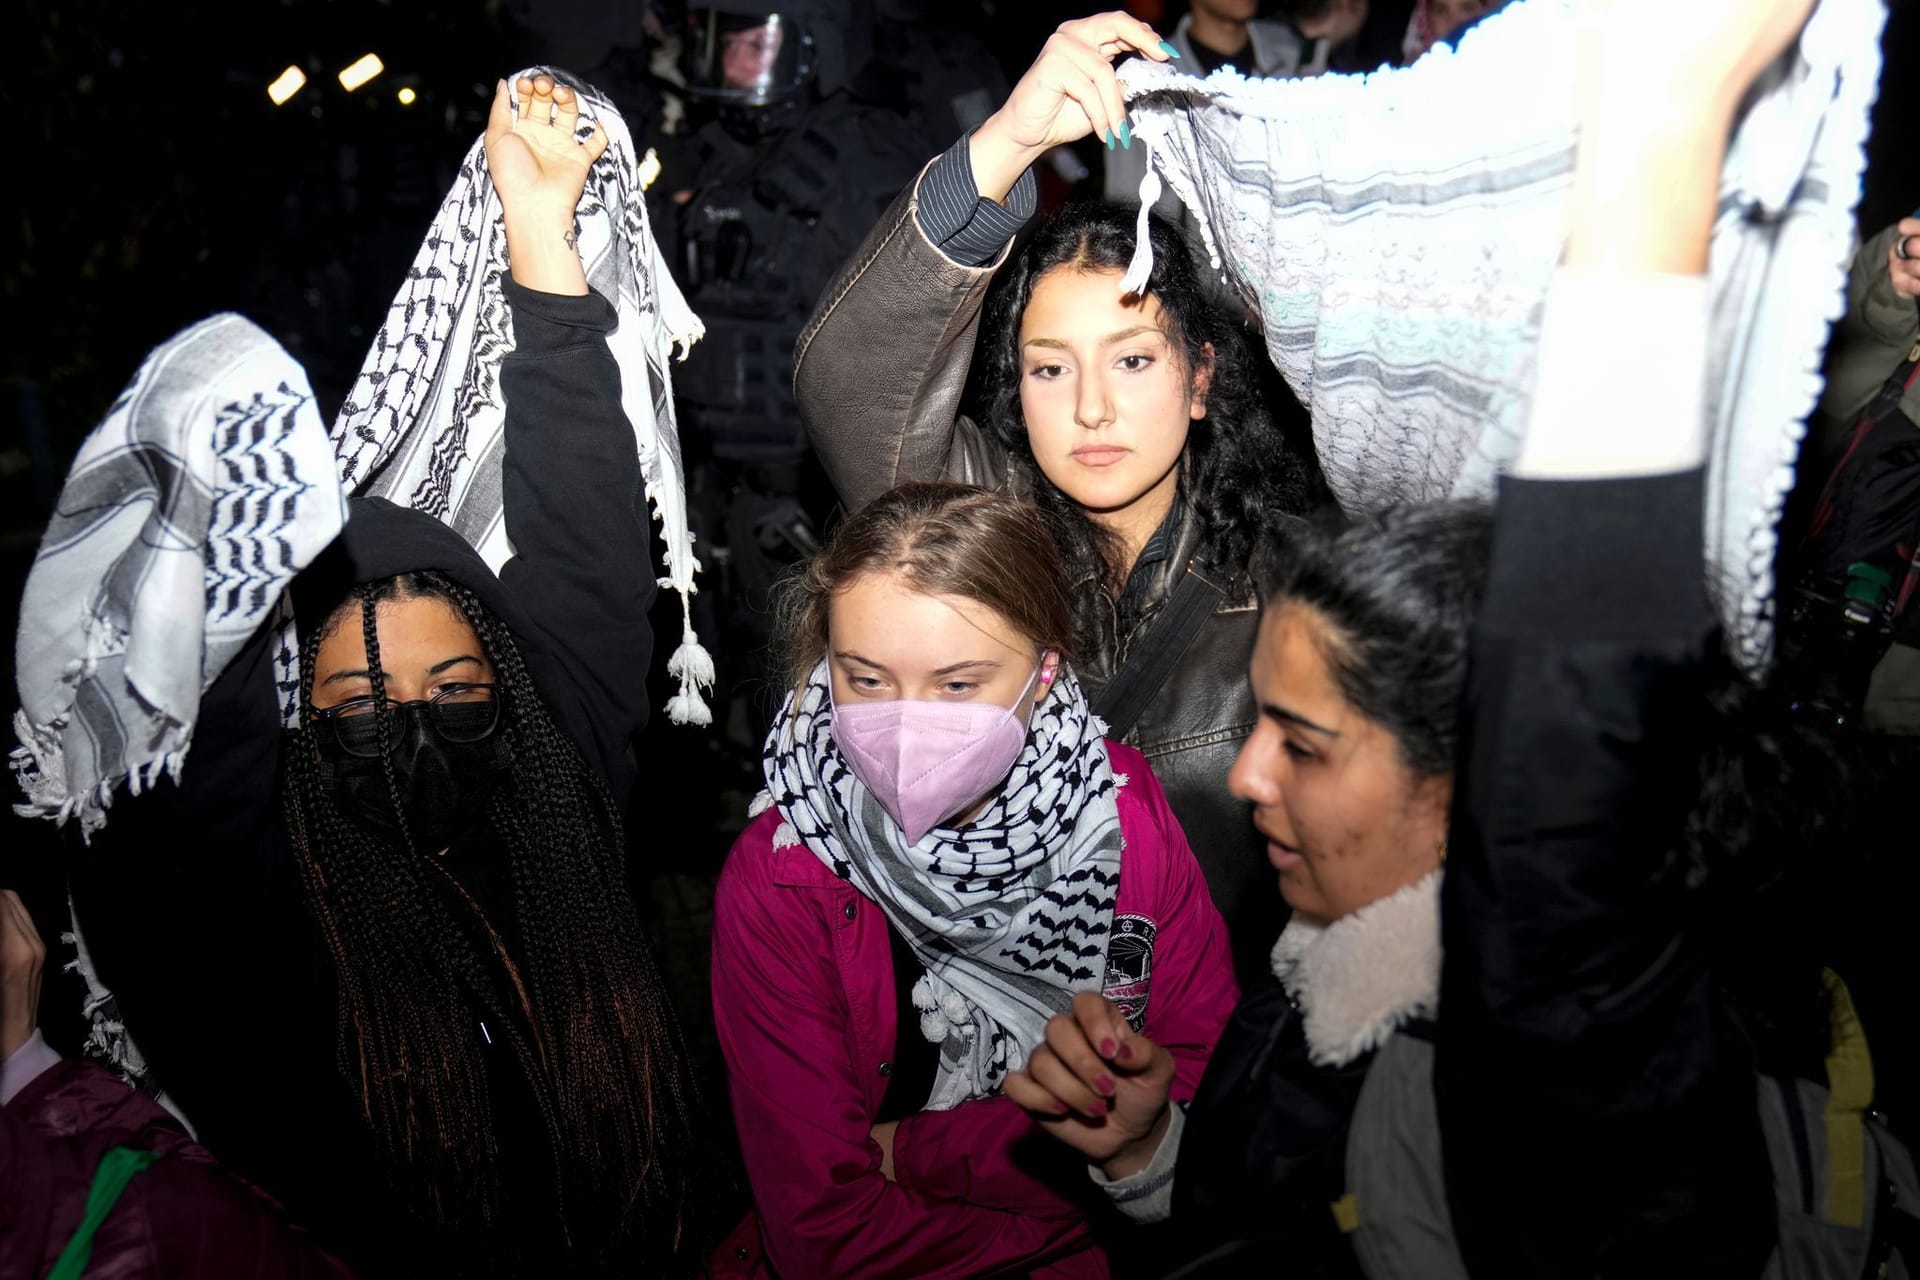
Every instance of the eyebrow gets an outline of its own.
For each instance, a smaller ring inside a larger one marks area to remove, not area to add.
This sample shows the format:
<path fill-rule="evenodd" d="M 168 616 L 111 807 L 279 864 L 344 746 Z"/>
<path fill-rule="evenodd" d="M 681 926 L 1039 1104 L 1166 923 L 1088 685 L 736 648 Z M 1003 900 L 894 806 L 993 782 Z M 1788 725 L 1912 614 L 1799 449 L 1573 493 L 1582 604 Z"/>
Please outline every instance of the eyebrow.
<path fill-rule="evenodd" d="M 321 682 L 324 687 L 356 679 L 370 679 L 370 669 L 362 668 L 337 671 Z M 438 675 L 457 665 L 464 663 L 471 663 L 477 666 L 482 664 L 480 658 L 470 655 L 461 655 L 443 660 L 428 669 L 428 675 Z"/>
<path fill-rule="evenodd" d="M 1141 324 L 1106 336 L 1100 340 L 1101 345 L 1111 345 L 1143 333 L 1165 334 L 1157 325 Z M 1069 344 L 1061 339 L 1036 337 L 1025 341 L 1022 345 L 1067 349 Z"/>
<path fill-rule="evenodd" d="M 1296 713 L 1274 704 L 1264 703 L 1260 705 L 1262 714 L 1270 718 L 1331 737 L 1341 736 L 1339 731 L 1312 721 Z"/>
<path fill-rule="evenodd" d="M 937 677 L 949 675 L 972 669 L 999 669 L 1003 664 L 997 660 L 980 659 L 963 661 L 935 670 L 930 674 Z M 882 672 L 889 671 L 884 665 L 850 651 L 841 651 L 834 654 L 838 660 L 869 667 Z"/>

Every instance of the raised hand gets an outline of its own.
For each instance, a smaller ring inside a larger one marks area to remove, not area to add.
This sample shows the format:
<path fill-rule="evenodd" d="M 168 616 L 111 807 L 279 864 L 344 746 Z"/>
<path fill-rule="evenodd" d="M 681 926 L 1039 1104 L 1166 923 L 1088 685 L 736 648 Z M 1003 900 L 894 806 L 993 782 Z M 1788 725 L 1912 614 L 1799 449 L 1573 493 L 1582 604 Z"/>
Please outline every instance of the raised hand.
<path fill-rule="evenodd" d="M 608 138 L 597 122 L 588 138 L 578 141 L 579 102 L 574 90 L 545 76 L 519 78 L 511 93 L 504 80 L 499 82 L 484 138 L 490 174 L 503 203 L 512 206 L 532 202 L 565 209 L 570 215 L 580 198 L 589 168 L 605 151 Z"/>
<path fill-rule="evenodd" d="M 1095 994 L 1083 991 L 1074 997 L 1071 1014 L 1053 1017 L 1048 1023 L 1045 1042 L 1031 1054 L 1024 1069 L 1010 1074 L 1005 1081 L 1005 1095 L 1035 1115 L 1047 1131 L 1104 1168 L 1109 1177 L 1122 1178 L 1146 1166 L 1165 1131 L 1175 1064 L 1169 1052 L 1133 1031 L 1113 1003 Z"/>
<path fill-rule="evenodd" d="M 504 80 L 499 81 L 484 138 L 490 176 L 503 205 L 512 275 L 522 286 L 547 292 L 580 295 L 588 290 L 578 256 L 573 217 L 590 169 L 605 151 L 609 140 L 597 121 L 586 139 L 576 139 L 579 116 L 578 97 L 572 89 L 545 76 L 519 77 L 511 91 Z"/>
<path fill-rule="evenodd" d="M 1047 41 L 1037 59 L 1017 83 L 1006 102 L 976 131 L 970 147 L 977 184 L 982 195 L 1002 200 L 1024 169 L 1048 149 L 1094 134 L 1113 147 L 1131 144 L 1131 133 L 1112 59 L 1132 51 L 1162 63 L 1175 55 L 1149 25 L 1123 12 L 1110 12 L 1063 23 Z"/>
<path fill-rule="evenodd" d="M 24 904 L 13 890 L 0 890 L 0 1060 L 8 1057 L 31 1036 L 37 1024 L 37 1014 L 45 952 L 44 945 Z"/>

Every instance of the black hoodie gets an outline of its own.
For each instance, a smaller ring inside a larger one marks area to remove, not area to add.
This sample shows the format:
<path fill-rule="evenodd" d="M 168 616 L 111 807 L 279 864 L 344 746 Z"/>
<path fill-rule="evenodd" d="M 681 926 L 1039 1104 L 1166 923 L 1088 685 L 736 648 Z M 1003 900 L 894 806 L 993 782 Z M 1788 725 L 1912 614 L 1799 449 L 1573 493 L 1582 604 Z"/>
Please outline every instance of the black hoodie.
<path fill-rule="evenodd" d="M 291 1214 L 369 1275 L 407 1264 L 409 1227 L 379 1197 L 371 1137 L 334 1063 L 337 1022 L 332 969 L 304 900 L 284 834 L 276 789 L 283 742 L 273 660 L 278 635 L 268 626 L 248 644 L 207 690 L 182 778 L 114 805 L 106 829 L 68 858 L 76 905 L 98 971 L 160 1082 L 225 1162 L 285 1202 Z M 344 534 L 294 584 L 296 617 L 310 627 L 346 597 L 353 584 L 420 569 L 436 570 L 470 588 L 512 632 L 548 709 L 624 806 L 636 776 L 629 741 L 645 723 L 651 638 L 646 617 L 655 589 L 648 516 L 632 430 L 620 407 L 620 376 L 605 343 L 616 315 L 604 298 L 534 294 L 507 282 L 517 344 L 500 373 L 506 408 L 503 502 L 516 554 L 496 577 L 459 534 L 440 521 L 380 500 L 354 500 Z"/>

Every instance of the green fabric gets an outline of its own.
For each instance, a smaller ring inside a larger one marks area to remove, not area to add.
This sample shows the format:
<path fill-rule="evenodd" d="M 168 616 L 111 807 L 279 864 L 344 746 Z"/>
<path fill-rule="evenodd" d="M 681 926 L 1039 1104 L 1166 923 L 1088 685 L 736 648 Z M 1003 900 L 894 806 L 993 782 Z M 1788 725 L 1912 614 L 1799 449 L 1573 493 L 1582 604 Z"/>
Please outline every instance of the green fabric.
<path fill-rule="evenodd" d="M 83 1218 L 46 1280 L 80 1280 L 90 1260 L 95 1236 L 133 1177 L 159 1158 L 158 1154 L 117 1147 L 108 1152 L 100 1162 L 90 1187 Z"/>

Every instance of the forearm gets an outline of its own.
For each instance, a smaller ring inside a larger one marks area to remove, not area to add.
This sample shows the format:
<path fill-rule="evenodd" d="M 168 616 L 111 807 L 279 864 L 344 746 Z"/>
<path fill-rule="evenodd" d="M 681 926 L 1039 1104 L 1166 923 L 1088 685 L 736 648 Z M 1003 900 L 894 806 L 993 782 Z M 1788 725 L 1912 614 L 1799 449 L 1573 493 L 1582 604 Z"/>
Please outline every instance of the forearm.
<path fill-rule="evenodd" d="M 621 407 L 622 379 L 606 340 L 617 322 L 612 306 L 596 295 L 560 296 L 521 288 L 517 276 L 506 292 L 513 309 L 516 348 L 502 366 L 506 451 L 502 474 L 504 515 L 517 554 L 502 569 L 501 578 L 542 631 L 557 662 L 567 665 L 578 704 L 553 710 L 592 754 L 617 796 L 626 784 L 627 739 L 646 721 L 646 674 L 651 646 L 647 615 L 655 590 L 644 490 L 633 431 Z M 547 689 L 548 697 L 571 695 Z"/>
<path fill-rule="evenodd" d="M 551 201 L 518 199 L 503 202 L 510 273 L 516 282 L 528 289 L 559 295 L 582 296 L 588 292 L 588 284 L 578 251 L 574 206 Z"/>
<path fill-rule="evenodd" d="M 1036 1217 L 1079 1216 L 1086 1207 L 1070 1194 L 1076 1163 L 1063 1148 L 1042 1132 L 1030 1115 L 1003 1096 L 969 1102 L 951 1110 L 922 1112 L 901 1119 L 895 1131 L 893 1149 L 895 1176 L 901 1187 L 926 1196 Z"/>

